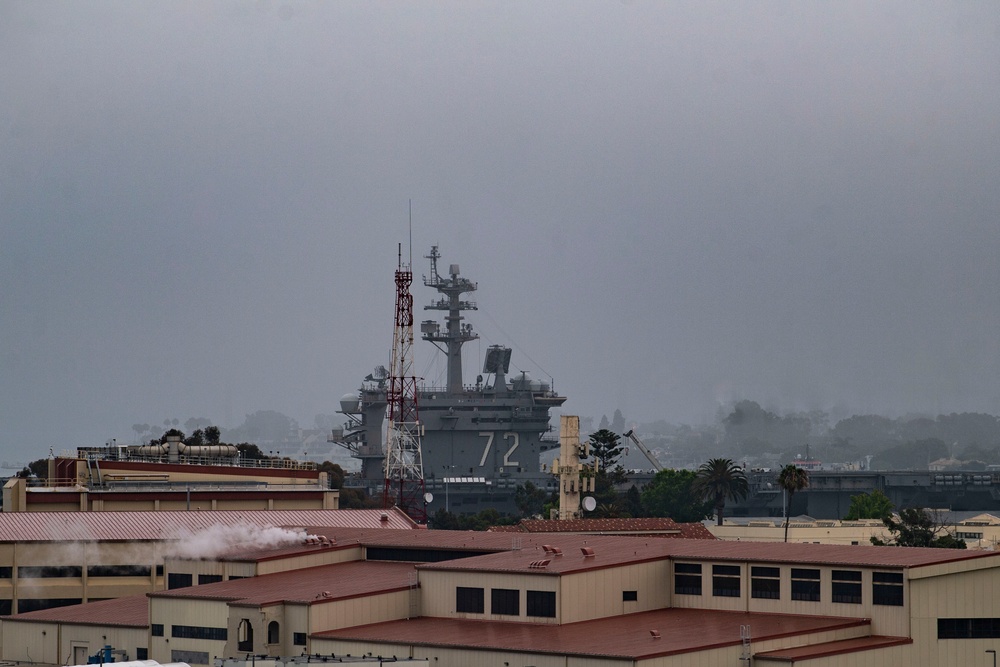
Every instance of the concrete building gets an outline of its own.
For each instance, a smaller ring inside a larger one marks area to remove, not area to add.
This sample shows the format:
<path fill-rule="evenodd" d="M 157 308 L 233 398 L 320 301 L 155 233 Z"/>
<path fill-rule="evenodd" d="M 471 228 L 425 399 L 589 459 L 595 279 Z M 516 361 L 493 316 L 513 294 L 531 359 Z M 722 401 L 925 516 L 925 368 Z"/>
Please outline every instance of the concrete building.
<path fill-rule="evenodd" d="M 193 665 L 208 664 L 212 658 L 257 655 L 321 654 L 415 657 L 440 667 L 627 667 L 648 667 L 799 664 L 814 667 L 914 665 L 918 667 L 983 664 L 1000 641 L 1000 553 L 816 544 L 778 544 L 557 533 L 528 534 L 330 528 L 316 531 L 301 544 L 274 550 L 251 549 L 210 560 L 167 559 L 166 572 L 209 582 L 148 595 L 149 658 L 163 662 L 184 659 Z M 4 659 L 15 659 L 6 640 L 7 624 L 31 622 L 38 612 L 3 620 Z"/>

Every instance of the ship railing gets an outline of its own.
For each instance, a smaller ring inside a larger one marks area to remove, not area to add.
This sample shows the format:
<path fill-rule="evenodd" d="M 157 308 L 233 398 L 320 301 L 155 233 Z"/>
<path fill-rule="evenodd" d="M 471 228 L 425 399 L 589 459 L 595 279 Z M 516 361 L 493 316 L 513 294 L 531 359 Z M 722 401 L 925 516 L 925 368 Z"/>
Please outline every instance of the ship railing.
<path fill-rule="evenodd" d="M 66 453 L 63 458 L 77 458 L 94 461 L 108 460 L 147 463 L 178 463 L 194 465 L 222 466 L 248 468 L 297 470 L 314 470 L 317 466 L 316 462 L 306 461 L 300 461 L 285 457 L 249 458 L 240 456 L 232 457 L 194 456 L 179 455 L 175 461 L 171 461 L 167 455 L 142 455 L 129 452 L 121 453 L 116 452 L 114 456 L 103 456 L 102 452 L 90 451 L 81 449 L 74 453 Z"/>

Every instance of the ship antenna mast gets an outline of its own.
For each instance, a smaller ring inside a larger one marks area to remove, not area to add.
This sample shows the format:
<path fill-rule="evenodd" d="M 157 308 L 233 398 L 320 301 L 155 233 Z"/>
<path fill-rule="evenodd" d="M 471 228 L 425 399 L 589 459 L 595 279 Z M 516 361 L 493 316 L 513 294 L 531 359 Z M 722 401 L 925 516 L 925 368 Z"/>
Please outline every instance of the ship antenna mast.
<path fill-rule="evenodd" d="M 401 243 L 398 250 L 398 267 L 395 273 L 396 297 L 394 333 L 390 373 L 387 386 L 388 424 L 385 449 L 383 507 L 387 508 L 396 504 L 418 523 L 426 523 L 425 488 L 421 447 L 422 425 L 419 419 L 417 399 L 417 378 L 412 375 L 413 355 L 413 300 L 409 290 L 412 282 L 411 265 L 402 263 Z"/>

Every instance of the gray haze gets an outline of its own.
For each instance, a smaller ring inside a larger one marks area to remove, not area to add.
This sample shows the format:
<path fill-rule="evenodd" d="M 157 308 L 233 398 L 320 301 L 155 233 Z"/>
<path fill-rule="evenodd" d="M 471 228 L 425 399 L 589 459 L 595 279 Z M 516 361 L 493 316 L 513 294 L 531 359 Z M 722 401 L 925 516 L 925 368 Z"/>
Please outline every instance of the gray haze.
<path fill-rule="evenodd" d="M 514 366 L 546 379 L 569 398 L 563 412 L 598 417 L 620 407 L 630 421 L 662 419 L 692 423 L 713 418 L 718 406 L 743 397 L 786 409 L 831 408 L 878 413 L 1000 411 L 1000 14 L 995 3 L 409 2 L 4 2 L 0 11 L 0 455 L 30 459 L 67 448 L 133 439 L 132 423 L 198 416 L 230 428 L 258 409 L 280 410 L 308 427 L 377 364 L 389 365 L 397 244 L 407 242 L 407 201 L 412 199 L 414 271 L 419 282 L 431 243 L 480 286 L 470 320 L 484 338 L 466 346 L 466 379 L 473 380 L 488 343 L 512 343 Z M 443 365 L 427 343 L 417 342 L 417 373 L 443 383 Z M 418 321 L 434 293 L 414 285 Z"/>

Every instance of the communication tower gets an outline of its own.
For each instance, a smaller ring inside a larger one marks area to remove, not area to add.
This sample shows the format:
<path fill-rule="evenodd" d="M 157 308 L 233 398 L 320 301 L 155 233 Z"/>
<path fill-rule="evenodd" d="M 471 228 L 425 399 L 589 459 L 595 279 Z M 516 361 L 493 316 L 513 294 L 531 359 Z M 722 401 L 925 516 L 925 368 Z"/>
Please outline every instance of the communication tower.
<path fill-rule="evenodd" d="M 421 448 L 422 426 L 419 419 L 417 397 L 417 378 L 412 375 L 413 351 L 413 300 L 409 290 L 412 282 L 412 272 L 409 264 L 403 264 L 400 245 L 398 264 L 395 274 L 396 296 L 394 334 L 391 363 L 387 387 L 388 428 L 385 447 L 383 507 L 397 505 L 418 523 L 426 523 L 425 489 Z"/>

